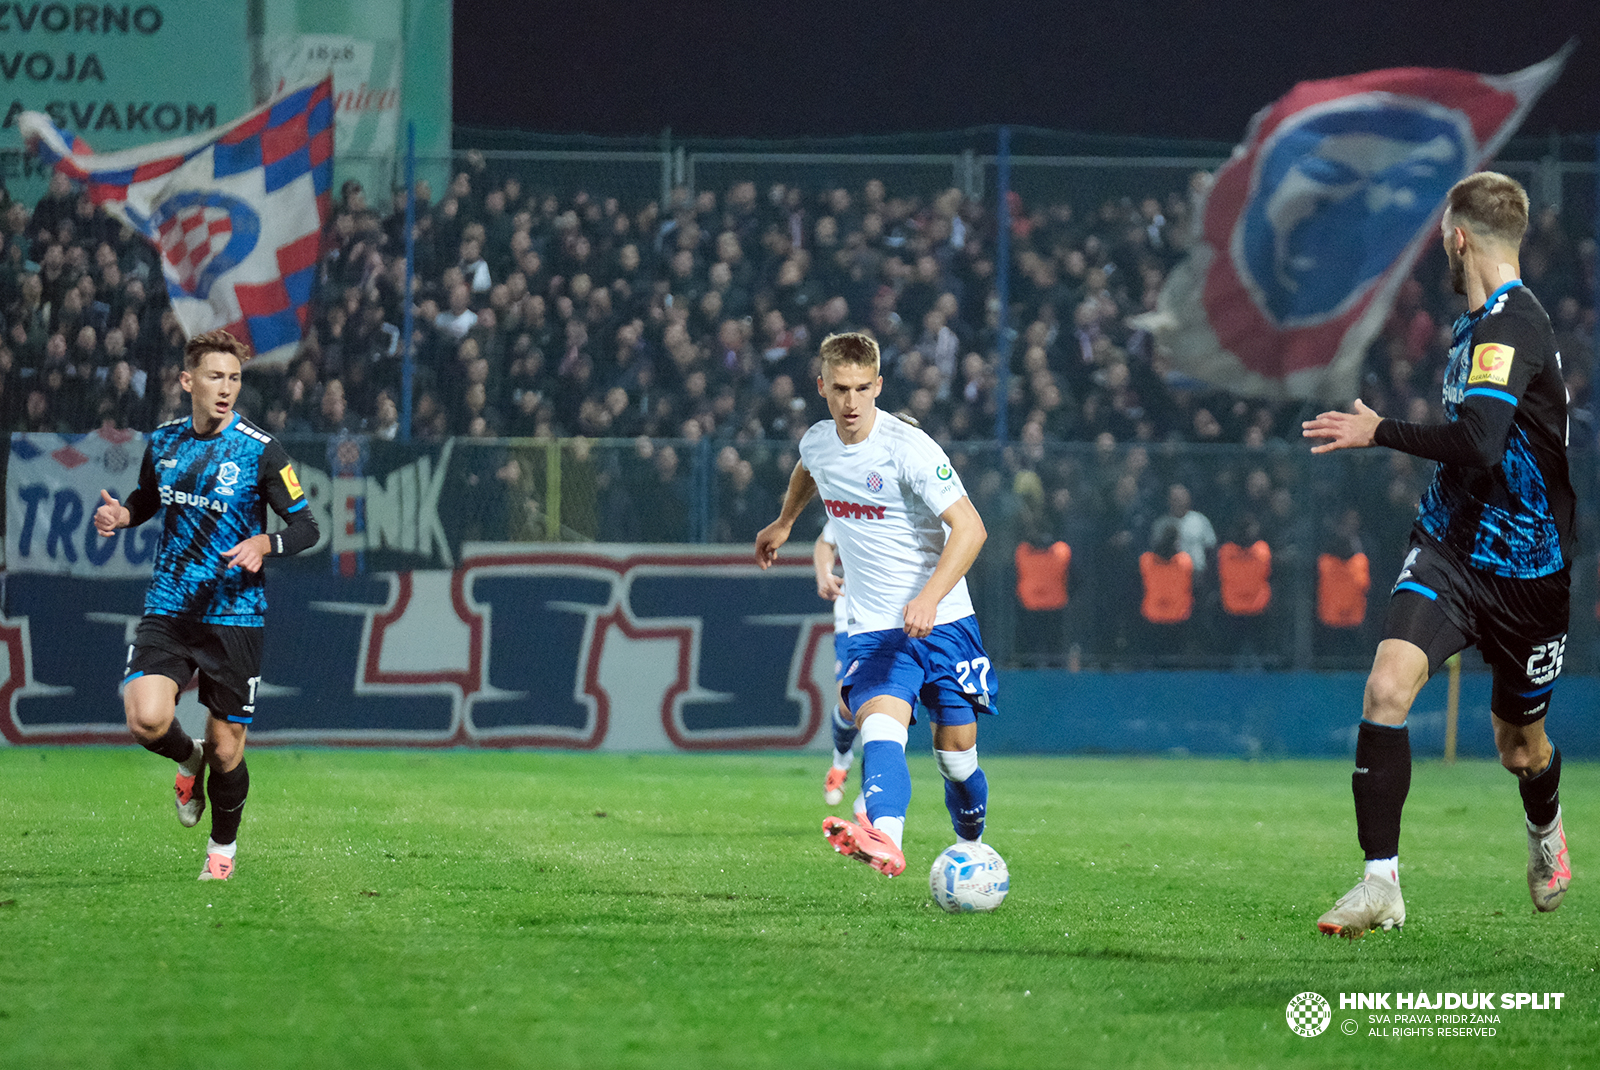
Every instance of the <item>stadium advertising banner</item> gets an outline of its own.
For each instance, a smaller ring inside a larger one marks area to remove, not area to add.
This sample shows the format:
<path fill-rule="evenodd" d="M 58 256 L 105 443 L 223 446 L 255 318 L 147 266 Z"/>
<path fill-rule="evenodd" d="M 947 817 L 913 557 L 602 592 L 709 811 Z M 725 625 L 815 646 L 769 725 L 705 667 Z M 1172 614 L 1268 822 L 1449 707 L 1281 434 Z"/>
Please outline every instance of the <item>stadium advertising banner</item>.
<path fill-rule="evenodd" d="M 333 567 L 348 574 L 358 570 L 453 565 L 458 554 L 459 532 L 444 522 L 454 491 L 450 477 L 453 447 L 346 438 L 291 447 L 300 481 L 317 516 L 322 538 L 309 554 L 320 556 L 312 562 L 297 558 L 292 567 L 328 571 L 328 554 L 334 555 Z M 103 539 L 94 530 L 92 519 L 103 489 L 121 501 L 136 487 L 146 436 L 130 431 L 104 430 L 85 435 L 13 434 L 6 480 L 7 505 L 6 566 L 11 573 L 43 573 L 105 579 L 148 578 L 157 527 L 156 521 Z"/>
<path fill-rule="evenodd" d="M 823 718 L 833 702 L 834 657 L 831 610 L 817 598 L 811 560 L 798 555 L 763 573 L 748 553 L 724 547 L 590 545 L 571 550 L 469 544 L 458 567 L 347 577 L 271 564 L 266 650 L 252 742 L 425 746 L 535 746 L 632 751 L 823 747 Z M 88 580 L 60 574 L 20 573 L 7 578 L 5 614 L 0 619 L 0 735 L 9 743 L 127 742 L 117 690 L 146 587 L 144 579 Z M 192 687 L 181 697 L 179 715 L 185 727 L 198 733 L 204 719 Z"/>
<path fill-rule="evenodd" d="M 334 78 L 335 140 L 341 155 L 389 155 L 395 151 L 401 95 L 401 47 L 399 41 L 373 41 L 345 35 L 308 34 L 270 42 L 264 51 L 273 93 L 317 79 L 331 70 Z"/>
<path fill-rule="evenodd" d="M 449 0 L 412 0 L 404 5 L 375 0 L 262 0 L 258 48 L 261 81 L 268 92 L 333 73 L 336 114 L 336 178 L 339 184 L 350 178 L 361 182 L 374 205 L 388 196 L 405 146 L 400 116 L 416 125 L 421 174 L 440 188 L 448 178 L 448 158 L 451 147 L 450 63 L 452 14 Z"/>
<path fill-rule="evenodd" d="M 97 536 L 91 519 L 105 489 L 120 501 L 136 487 L 146 436 L 134 431 L 111 431 L 91 435 L 13 434 L 7 470 L 7 526 L 6 563 L 9 572 L 32 571 L 111 578 L 148 577 L 158 532 L 154 524 L 122 531 L 107 540 Z"/>
<path fill-rule="evenodd" d="M 161 0 L 153 4 L 0 3 L 0 75 L 5 95 L 4 138 L 0 141 L 0 175 L 12 196 L 30 204 L 44 194 L 50 167 L 25 155 L 16 121 L 23 111 L 45 111 L 60 128 L 86 141 L 98 153 L 211 130 L 251 108 L 250 61 L 246 27 L 248 4 L 193 0 Z"/>

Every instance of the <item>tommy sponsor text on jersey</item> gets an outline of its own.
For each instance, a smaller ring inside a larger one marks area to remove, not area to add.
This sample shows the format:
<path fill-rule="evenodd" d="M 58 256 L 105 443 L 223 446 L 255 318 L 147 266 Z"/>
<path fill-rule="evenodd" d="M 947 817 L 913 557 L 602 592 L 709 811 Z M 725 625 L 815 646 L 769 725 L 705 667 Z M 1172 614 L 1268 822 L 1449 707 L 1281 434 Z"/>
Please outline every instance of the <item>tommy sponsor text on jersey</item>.
<path fill-rule="evenodd" d="M 832 420 L 816 423 L 801 440 L 800 453 L 826 507 L 844 568 L 849 600 L 851 634 L 904 627 L 904 608 L 922 589 L 935 569 L 948 532 L 940 515 L 967 494 L 944 451 L 924 432 L 879 410 L 869 433 L 859 444 L 844 445 Z M 935 624 L 945 624 L 974 613 L 964 577 L 940 602 Z"/>

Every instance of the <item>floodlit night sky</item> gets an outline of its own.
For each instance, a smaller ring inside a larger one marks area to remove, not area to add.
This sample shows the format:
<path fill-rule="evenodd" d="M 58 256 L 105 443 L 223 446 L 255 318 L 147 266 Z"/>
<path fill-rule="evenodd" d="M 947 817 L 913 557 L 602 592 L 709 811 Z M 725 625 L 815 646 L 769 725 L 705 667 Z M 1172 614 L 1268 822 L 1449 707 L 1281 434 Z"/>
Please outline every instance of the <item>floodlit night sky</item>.
<path fill-rule="evenodd" d="M 458 125 L 569 133 L 654 136 L 670 126 L 676 136 L 774 138 L 949 130 L 1004 123 L 1073 131 L 1238 141 L 1251 115 L 1299 81 L 1394 66 L 1448 66 L 1484 73 L 1509 73 L 1552 55 L 1571 36 L 1581 40 L 1562 77 L 1523 124 L 1522 135 L 1600 132 L 1600 4 L 1593 0 L 1402 0 L 1329 3 L 1324 0 L 1196 0 L 1008 3 L 1004 0 L 851 0 L 832 4 L 806 0 L 666 0 L 645 4 L 573 0 L 565 5 L 479 0 L 455 6 L 454 112 Z"/>

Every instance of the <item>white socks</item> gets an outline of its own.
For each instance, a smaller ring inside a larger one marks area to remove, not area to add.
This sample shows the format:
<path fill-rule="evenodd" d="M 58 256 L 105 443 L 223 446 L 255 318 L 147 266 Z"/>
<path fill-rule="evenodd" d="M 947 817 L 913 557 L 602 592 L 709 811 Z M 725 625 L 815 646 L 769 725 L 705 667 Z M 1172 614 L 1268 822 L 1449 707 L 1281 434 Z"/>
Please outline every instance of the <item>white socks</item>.
<path fill-rule="evenodd" d="M 1398 856 L 1384 859 L 1367 860 L 1365 864 L 1364 878 L 1369 875 L 1378 875 L 1398 885 Z"/>
<path fill-rule="evenodd" d="M 237 845 L 237 841 L 224 845 L 220 845 L 208 837 L 207 848 L 207 854 L 220 854 L 230 859 L 234 859 L 236 854 Z"/>
<path fill-rule="evenodd" d="M 1525 818 L 1525 821 L 1530 831 L 1535 835 L 1544 836 L 1550 834 L 1560 822 L 1561 814 L 1560 808 L 1558 805 L 1556 817 L 1546 826 L 1536 826 Z"/>
<path fill-rule="evenodd" d="M 881 818 L 873 824 L 874 828 L 892 840 L 897 847 L 902 846 L 903 832 L 905 820 L 903 817 L 892 817 L 886 816 Z"/>
<path fill-rule="evenodd" d="M 908 728 L 890 715 L 881 713 L 874 713 L 867 716 L 861 727 L 860 738 L 864 746 L 872 742 L 885 741 L 893 742 L 904 748 L 908 739 Z"/>
<path fill-rule="evenodd" d="M 975 745 L 969 749 L 961 751 L 949 751 L 935 750 L 934 754 L 939 771 L 945 779 L 958 783 L 964 783 L 978 768 L 977 749 Z"/>

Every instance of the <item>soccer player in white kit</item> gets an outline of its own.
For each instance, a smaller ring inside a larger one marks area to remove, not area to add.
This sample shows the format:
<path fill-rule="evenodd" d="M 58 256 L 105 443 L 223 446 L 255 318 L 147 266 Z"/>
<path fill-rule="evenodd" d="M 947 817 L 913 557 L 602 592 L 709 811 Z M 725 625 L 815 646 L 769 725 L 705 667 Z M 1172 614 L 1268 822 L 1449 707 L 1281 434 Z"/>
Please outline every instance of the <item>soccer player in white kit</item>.
<path fill-rule="evenodd" d="M 867 824 L 829 816 L 823 832 L 836 850 L 893 877 L 906 867 L 901 842 L 912 787 L 904 749 L 918 700 L 931 714 L 935 755 L 946 784 L 946 802 L 959 840 L 973 842 L 982 836 L 988 796 L 987 781 L 977 762 L 976 713 L 993 713 L 997 681 L 981 641 L 964 577 L 986 539 L 985 527 L 943 450 L 925 433 L 875 408 L 882 387 L 877 343 L 864 334 L 846 332 L 823 340 L 818 385 L 833 417 L 807 430 L 779 517 L 757 535 L 756 554 L 762 568 L 770 566 L 805 506 L 819 491 L 830 517 L 844 569 L 850 616 L 850 663 L 841 682 L 841 694 L 860 728 Z"/>
<path fill-rule="evenodd" d="M 813 547 L 813 561 L 820 597 L 832 603 L 835 632 L 834 644 L 835 654 L 836 703 L 831 714 L 830 723 L 833 740 L 833 754 L 824 784 L 824 800 L 830 806 L 839 804 L 853 759 L 853 746 L 859 731 L 854 719 L 849 715 L 839 692 L 846 668 L 850 665 L 848 600 L 843 589 L 842 577 L 836 570 L 838 557 L 837 542 L 831 521 L 825 525 Z M 864 802 L 859 808 L 864 814 Z"/>

